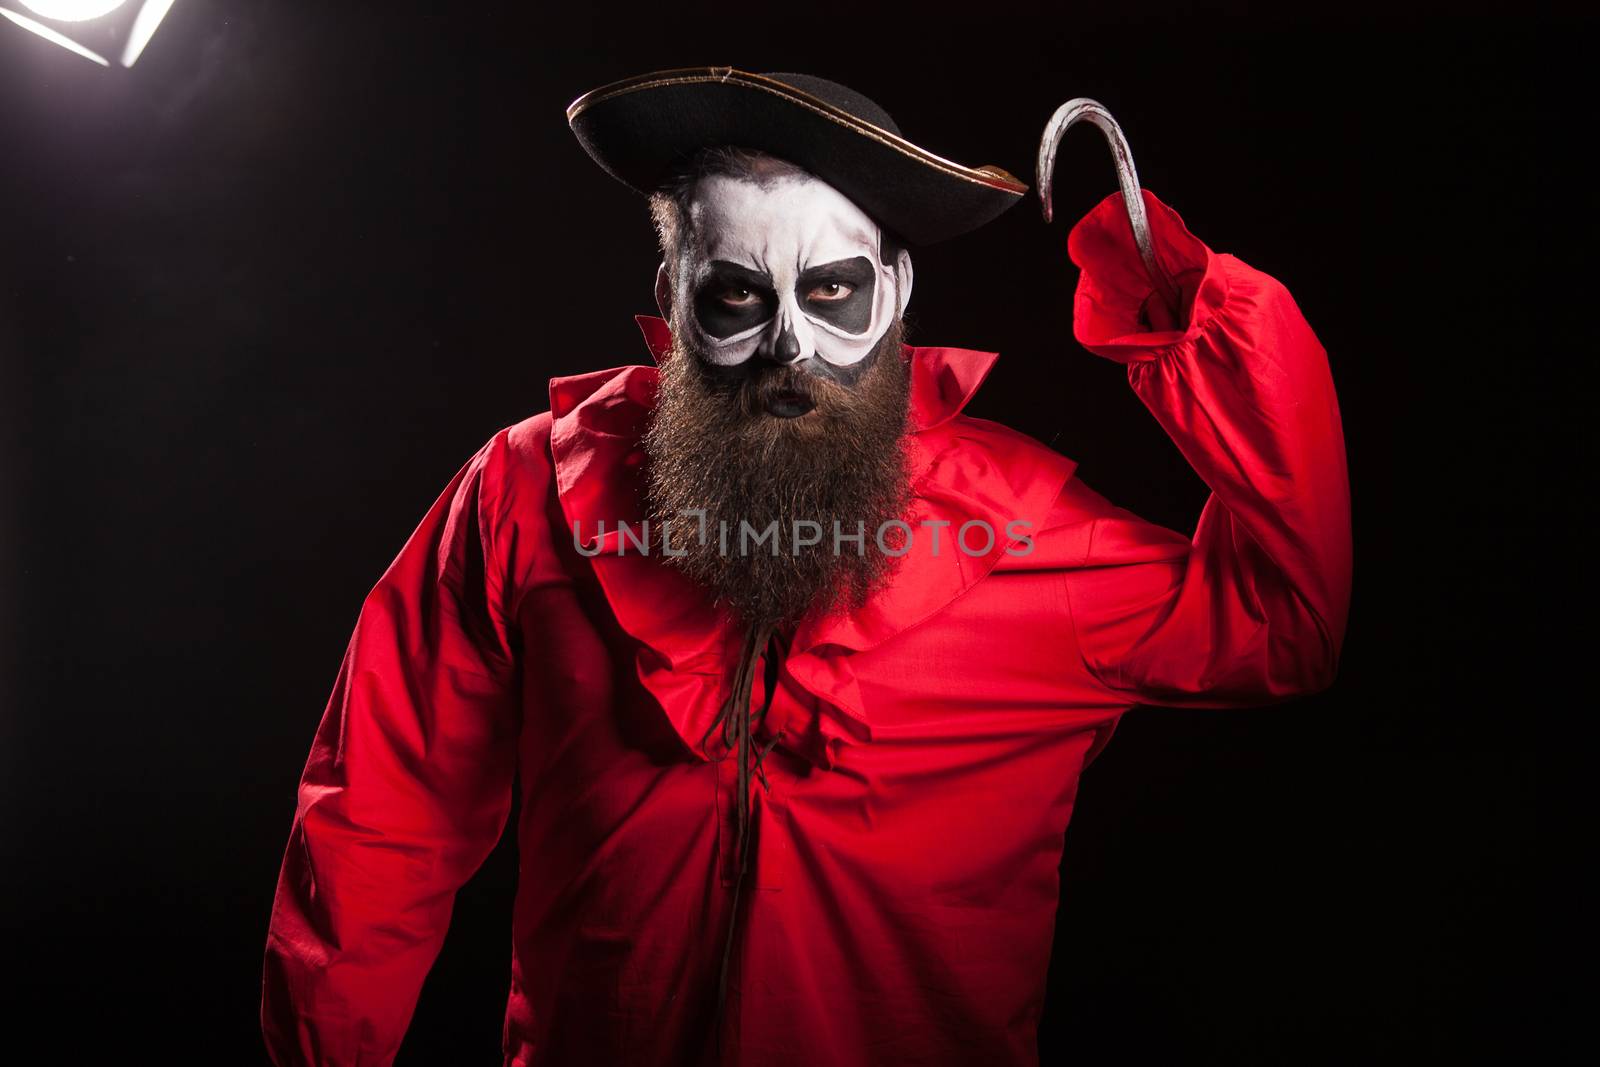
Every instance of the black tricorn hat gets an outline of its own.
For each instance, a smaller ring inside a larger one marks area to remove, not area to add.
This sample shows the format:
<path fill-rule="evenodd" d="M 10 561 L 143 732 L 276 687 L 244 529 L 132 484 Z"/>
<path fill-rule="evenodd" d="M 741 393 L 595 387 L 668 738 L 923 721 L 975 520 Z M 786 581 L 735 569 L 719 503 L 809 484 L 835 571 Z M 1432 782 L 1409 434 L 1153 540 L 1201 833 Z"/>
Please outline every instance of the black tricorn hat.
<path fill-rule="evenodd" d="M 727 67 L 699 67 L 658 71 L 615 82 L 586 93 L 567 107 L 568 122 L 587 153 L 609 174 L 645 195 L 656 189 L 673 164 L 705 146 L 728 145 L 756 149 L 790 161 L 832 185 L 899 238 L 912 245 L 932 244 L 979 228 L 1020 200 L 1029 187 L 992 164 L 971 169 L 929 152 L 905 139 L 884 109 L 852 89 L 821 78 L 795 73 L 754 74 Z"/>

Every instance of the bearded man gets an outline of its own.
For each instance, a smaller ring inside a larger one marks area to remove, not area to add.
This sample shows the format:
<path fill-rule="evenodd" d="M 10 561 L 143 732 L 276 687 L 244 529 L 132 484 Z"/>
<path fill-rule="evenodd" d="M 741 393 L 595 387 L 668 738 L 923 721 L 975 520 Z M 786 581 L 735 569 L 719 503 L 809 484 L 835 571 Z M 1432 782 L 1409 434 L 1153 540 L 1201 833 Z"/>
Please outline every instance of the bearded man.
<path fill-rule="evenodd" d="M 822 78 L 710 68 L 658 72 L 592 91 L 568 110 L 580 142 L 605 170 L 648 195 L 663 251 L 655 317 L 639 319 L 655 362 L 551 380 L 549 409 L 499 431 L 459 470 L 365 602 L 303 776 L 268 935 L 261 1016 L 276 1063 L 389 1064 L 447 929 L 454 895 L 498 842 L 520 782 L 519 861 L 505 1063 L 1033 1064 L 1058 892 L 1058 866 L 1080 774 L 1133 704 L 1236 708 L 1317 692 L 1335 677 L 1350 585 L 1349 506 L 1341 425 L 1325 354 L 1283 286 L 1232 257 L 1213 253 L 1146 192 L 1157 256 L 1182 291 L 1176 318 L 1164 318 L 1115 195 L 1076 225 L 1068 245 L 1080 269 L 1074 333 L 1092 352 L 1127 363 L 1130 383 L 1213 491 L 1191 538 L 1141 520 L 1085 487 L 1070 460 L 1008 428 L 961 414 L 996 355 L 902 343 L 915 247 L 971 231 L 1016 202 L 1025 187 L 996 167 L 966 168 L 913 145 L 872 101 Z"/>

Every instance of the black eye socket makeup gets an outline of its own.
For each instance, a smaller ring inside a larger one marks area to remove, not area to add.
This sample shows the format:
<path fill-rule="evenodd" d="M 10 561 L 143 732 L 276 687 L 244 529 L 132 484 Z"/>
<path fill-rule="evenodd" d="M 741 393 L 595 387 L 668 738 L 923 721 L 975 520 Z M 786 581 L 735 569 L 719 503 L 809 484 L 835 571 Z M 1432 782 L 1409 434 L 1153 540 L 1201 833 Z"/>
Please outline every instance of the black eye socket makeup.
<path fill-rule="evenodd" d="M 711 262 L 709 273 L 694 294 L 695 313 L 702 327 L 710 337 L 723 338 L 747 330 L 772 318 L 778 308 L 778 299 L 770 276 L 726 261 Z"/>
<path fill-rule="evenodd" d="M 847 333 L 858 334 L 867 330 L 871 324 L 877 274 L 870 260 L 864 256 L 811 267 L 799 275 L 796 289 L 806 313 Z M 821 289 L 830 299 L 812 299 L 812 294 Z M 836 294 L 828 290 L 830 286 L 845 287 Z"/>

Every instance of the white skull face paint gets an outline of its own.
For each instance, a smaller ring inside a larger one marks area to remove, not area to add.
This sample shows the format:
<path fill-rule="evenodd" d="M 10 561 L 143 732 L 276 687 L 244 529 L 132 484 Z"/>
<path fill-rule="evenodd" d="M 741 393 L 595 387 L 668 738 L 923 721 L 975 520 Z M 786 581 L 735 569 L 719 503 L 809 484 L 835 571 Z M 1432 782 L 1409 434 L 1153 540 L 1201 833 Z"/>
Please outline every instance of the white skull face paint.
<path fill-rule="evenodd" d="M 912 277 L 909 253 L 899 248 L 885 265 L 885 237 L 880 227 L 839 191 L 814 176 L 785 174 L 760 184 L 723 175 L 711 175 L 697 183 L 691 200 L 690 222 L 697 239 L 686 242 L 676 299 L 688 301 L 701 352 L 709 362 L 722 367 L 738 366 L 756 356 L 779 363 L 800 363 L 813 357 L 847 373 L 869 355 L 909 299 Z"/>

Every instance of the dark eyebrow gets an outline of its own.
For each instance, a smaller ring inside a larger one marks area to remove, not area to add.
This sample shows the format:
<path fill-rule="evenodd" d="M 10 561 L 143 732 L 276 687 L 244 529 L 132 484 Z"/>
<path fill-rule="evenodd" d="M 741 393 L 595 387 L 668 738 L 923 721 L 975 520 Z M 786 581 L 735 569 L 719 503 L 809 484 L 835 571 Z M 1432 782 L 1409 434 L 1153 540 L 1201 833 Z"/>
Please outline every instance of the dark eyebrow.
<path fill-rule="evenodd" d="M 764 272 L 755 271 L 730 261 L 714 260 L 710 264 L 712 278 L 723 284 L 737 284 L 751 288 L 770 290 L 774 287 L 770 275 Z"/>
<path fill-rule="evenodd" d="M 843 282 L 862 287 L 875 277 L 875 272 L 869 260 L 865 257 L 853 257 L 807 268 L 800 276 L 800 283 L 805 284 Z"/>

